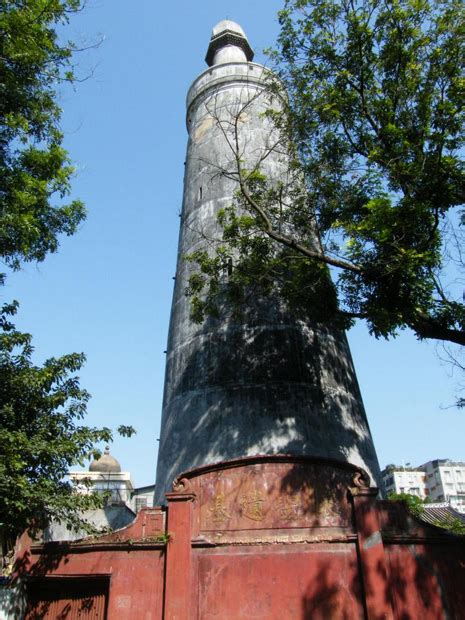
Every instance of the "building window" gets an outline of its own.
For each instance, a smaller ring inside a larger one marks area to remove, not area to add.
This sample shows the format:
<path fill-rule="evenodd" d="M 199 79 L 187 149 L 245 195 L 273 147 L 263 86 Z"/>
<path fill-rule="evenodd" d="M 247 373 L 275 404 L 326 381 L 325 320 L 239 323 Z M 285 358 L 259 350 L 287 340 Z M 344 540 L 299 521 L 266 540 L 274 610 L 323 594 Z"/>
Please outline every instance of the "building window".
<path fill-rule="evenodd" d="M 136 497 L 135 506 L 136 513 L 137 512 L 139 512 L 141 508 L 146 507 L 147 505 L 147 498 L 145 497 Z"/>

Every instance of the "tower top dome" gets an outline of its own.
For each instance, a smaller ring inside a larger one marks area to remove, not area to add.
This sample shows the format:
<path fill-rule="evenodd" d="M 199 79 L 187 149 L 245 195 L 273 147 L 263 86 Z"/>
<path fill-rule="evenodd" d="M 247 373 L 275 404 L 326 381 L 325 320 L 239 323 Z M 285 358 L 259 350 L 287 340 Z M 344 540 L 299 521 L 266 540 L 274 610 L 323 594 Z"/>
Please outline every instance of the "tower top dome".
<path fill-rule="evenodd" d="M 219 22 L 213 27 L 212 32 L 212 38 L 218 35 L 227 30 L 234 32 L 245 38 L 246 38 L 245 32 L 242 28 L 238 23 L 228 19 L 226 19 Z"/>
<path fill-rule="evenodd" d="M 92 461 L 89 467 L 89 472 L 113 473 L 117 473 L 121 472 L 121 467 L 119 462 L 114 457 L 110 455 L 110 451 L 109 446 L 106 446 L 103 455 L 98 459 Z"/>
<path fill-rule="evenodd" d="M 206 57 L 206 61 L 209 66 L 233 62 L 247 62 L 253 60 L 254 53 L 241 26 L 234 21 L 226 19 L 221 21 L 213 27 L 212 34 Z"/>

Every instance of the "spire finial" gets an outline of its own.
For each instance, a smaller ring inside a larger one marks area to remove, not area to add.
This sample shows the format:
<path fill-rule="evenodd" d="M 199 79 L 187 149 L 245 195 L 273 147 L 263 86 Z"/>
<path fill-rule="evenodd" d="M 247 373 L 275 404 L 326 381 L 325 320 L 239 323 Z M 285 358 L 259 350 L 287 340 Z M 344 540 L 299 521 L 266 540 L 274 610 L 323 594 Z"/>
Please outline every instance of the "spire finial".
<path fill-rule="evenodd" d="M 209 66 L 233 62 L 245 62 L 252 61 L 254 55 L 253 51 L 241 26 L 232 20 L 226 19 L 219 22 L 212 30 L 212 35 L 206 57 L 206 61 Z"/>

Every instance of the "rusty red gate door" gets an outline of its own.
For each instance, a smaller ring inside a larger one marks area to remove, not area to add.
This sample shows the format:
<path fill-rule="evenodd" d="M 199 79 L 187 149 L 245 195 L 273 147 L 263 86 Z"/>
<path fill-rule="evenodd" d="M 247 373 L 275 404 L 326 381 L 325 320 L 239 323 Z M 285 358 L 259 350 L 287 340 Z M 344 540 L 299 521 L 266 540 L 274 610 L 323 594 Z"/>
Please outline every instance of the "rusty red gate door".
<path fill-rule="evenodd" d="M 68 576 L 70 577 L 48 577 L 31 581 L 28 585 L 28 607 L 24 620 L 105 620 L 108 598 L 109 578 Z"/>

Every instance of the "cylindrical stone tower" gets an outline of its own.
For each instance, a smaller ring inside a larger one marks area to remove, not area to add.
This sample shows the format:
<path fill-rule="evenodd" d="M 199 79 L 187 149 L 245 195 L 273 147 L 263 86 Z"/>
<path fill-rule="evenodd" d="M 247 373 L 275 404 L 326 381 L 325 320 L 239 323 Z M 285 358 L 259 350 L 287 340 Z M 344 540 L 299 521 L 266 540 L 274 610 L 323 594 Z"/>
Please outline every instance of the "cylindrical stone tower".
<path fill-rule="evenodd" d="M 272 123 L 263 113 L 272 103 L 266 87 L 267 69 L 252 62 L 253 53 L 241 27 L 228 19 L 214 27 L 206 58 L 209 68 L 194 81 L 187 96 L 187 122 L 189 137 L 187 152 L 177 270 L 168 340 L 164 398 L 156 486 L 156 501 L 162 504 L 174 478 L 181 472 L 205 464 L 258 454 L 287 454 L 327 457 L 348 461 L 366 469 L 375 484 L 379 482 L 379 468 L 345 335 L 338 331 L 298 320 L 278 299 L 256 300 L 240 321 L 228 315 L 219 319 L 208 318 L 201 326 L 192 322 L 185 292 L 191 267 L 184 257 L 200 248 L 206 249 L 222 235 L 217 222 L 217 212 L 232 203 L 237 187 L 234 175 L 227 172 L 237 165 L 236 156 L 240 155 L 241 165 L 252 167 L 260 160 L 268 177 L 276 179 L 287 173 L 286 156 L 280 149 L 272 149 L 275 133 Z"/>

